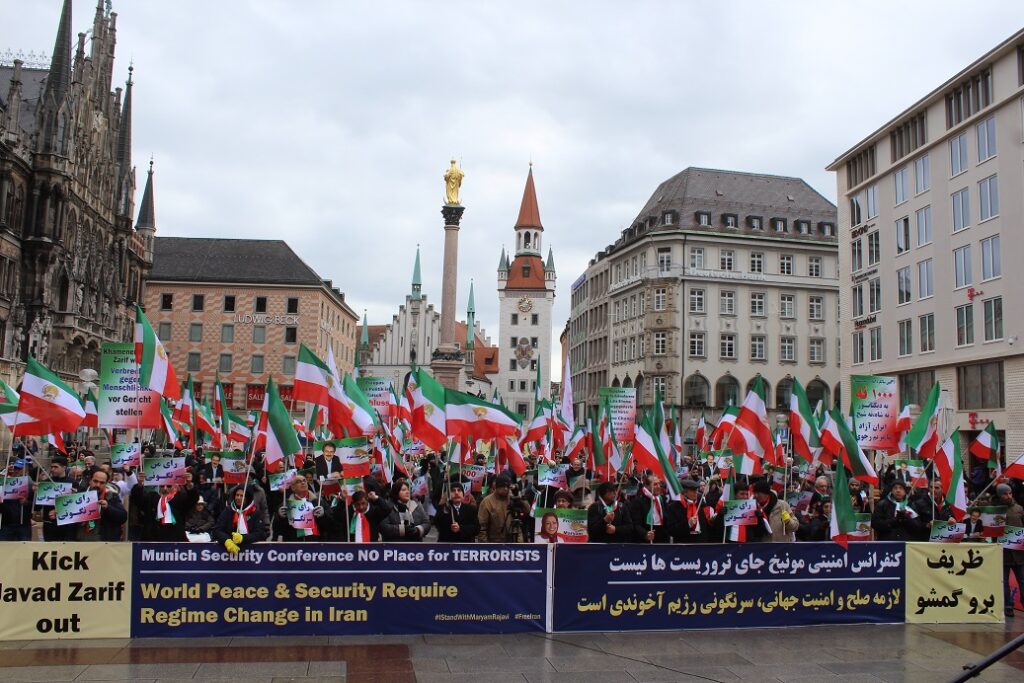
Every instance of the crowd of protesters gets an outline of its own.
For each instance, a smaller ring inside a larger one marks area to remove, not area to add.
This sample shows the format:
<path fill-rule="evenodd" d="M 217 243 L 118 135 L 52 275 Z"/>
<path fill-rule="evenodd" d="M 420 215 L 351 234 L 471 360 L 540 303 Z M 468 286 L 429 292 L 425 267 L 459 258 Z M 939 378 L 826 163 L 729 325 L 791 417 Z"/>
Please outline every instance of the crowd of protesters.
<path fill-rule="evenodd" d="M 35 505 L 32 497 L 4 500 L 0 509 L 0 540 L 32 540 L 34 520 L 46 541 L 215 541 L 234 553 L 249 543 L 264 541 L 305 542 L 560 542 L 557 514 L 548 509 L 574 508 L 586 511 L 587 541 L 594 543 L 699 543 L 825 541 L 830 539 L 830 511 L 835 495 L 848 495 L 855 511 L 870 515 L 871 539 L 882 541 L 928 541 L 935 521 L 954 522 L 938 477 L 908 475 L 906 468 L 891 465 L 882 471 L 878 488 L 850 479 L 848 491 L 833 491 L 833 474 L 827 467 L 790 467 L 761 476 L 729 475 L 714 458 L 683 457 L 678 473 L 681 495 L 672 498 L 661 478 L 647 471 L 600 482 L 577 460 L 560 459 L 567 467 L 565 487 L 538 486 L 533 475 L 518 477 L 507 469 L 474 481 L 430 452 L 386 483 L 381 476 L 364 476 L 357 490 L 340 486 L 343 467 L 332 446 L 307 460 L 285 489 L 271 489 L 261 454 L 254 456 L 245 484 L 228 484 L 216 453 L 207 458 L 201 449 L 173 452 L 184 456 L 189 479 L 185 485 L 148 486 L 139 468 L 117 469 L 72 442 L 66 455 L 54 454 L 43 471 L 36 466 L 30 444 L 15 444 L 7 474 L 70 483 L 75 491 L 96 490 L 101 510 L 100 520 L 58 526 L 53 507 Z M 984 541 L 979 508 L 1004 505 L 1008 526 L 1024 526 L 1024 483 L 1013 479 L 993 481 L 994 469 L 976 468 L 967 484 L 970 506 L 965 541 Z M 723 523 L 723 496 L 756 499 L 757 523 L 743 528 L 743 534 L 729 534 Z M 1004 551 L 1005 572 L 1024 579 L 1024 551 Z M 296 524 L 292 510 L 305 511 L 305 524 Z M 144 458 L 158 455 L 155 446 L 145 445 Z M 537 466 L 531 456 L 527 468 Z"/>

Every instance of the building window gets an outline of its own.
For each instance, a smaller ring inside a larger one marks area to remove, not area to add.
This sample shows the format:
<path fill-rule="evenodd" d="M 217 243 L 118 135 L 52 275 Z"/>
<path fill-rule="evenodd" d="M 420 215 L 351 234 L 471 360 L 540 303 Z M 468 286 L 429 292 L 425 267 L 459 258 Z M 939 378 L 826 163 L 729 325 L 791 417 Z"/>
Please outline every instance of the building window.
<path fill-rule="evenodd" d="M 202 342 L 203 336 L 203 325 L 200 323 L 191 323 L 189 330 L 189 342 Z"/>
<path fill-rule="evenodd" d="M 980 209 L 980 219 L 982 222 L 998 215 L 999 211 L 999 202 L 998 195 L 997 176 L 994 175 L 979 181 Z"/>
<path fill-rule="evenodd" d="M 750 294 L 751 308 L 750 312 L 752 316 L 756 316 L 763 317 L 765 314 L 765 294 L 762 292 L 754 292 Z"/>
<path fill-rule="evenodd" d="M 734 252 L 731 250 L 722 250 L 720 254 L 720 269 L 724 271 L 732 271 L 734 263 Z"/>
<path fill-rule="evenodd" d="M 166 343 L 170 340 L 172 327 L 170 322 L 160 322 L 158 325 L 158 337 L 162 342 Z"/>
<path fill-rule="evenodd" d="M 699 225 L 704 226 L 709 226 L 711 217 L 710 213 L 702 211 L 698 211 L 696 214 L 697 221 Z"/>
<path fill-rule="evenodd" d="M 881 278 L 874 278 L 868 282 L 868 313 L 870 314 L 879 312 L 881 309 L 881 301 L 882 297 L 881 286 Z"/>
<path fill-rule="evenodd" d="M 795 295 L 789 294 L 782 294 L 780 297 L 780 316 L 783 318 L 791 318 L 795 317 Z"/>
<path fill-rule="evenodd" d="M 913 372 L 903 373 L 898 376 L 900 398 L 904 404 L 912 403 L 920 406 L 925 404 L 929 394 L 934 384 L 934 371 L 928 370 Z"/>
<path fill-rule="evenodd" d="M 867 188 L 866 195 L 867 220 L 870 220 L 878 216 L 878 190 L 877 185 L 873 185 Z"/>
<path fill-rule="evenodd" d="M 973 410 L 1000 409 L 1004 407 L 1004 394 L 1003 365 L 1002 360 L 957 367 L 957 376 L 958 410 Z"/>
<path fill-rule="evenodd" d="M 910 266 L 899 269 L 897 272 L 898 288 L 898 304 L 903 304 L 908 303 L 912 300 L 911 281 L 911 277 Z"/>
<path fill-rule="evenodd" d="M 919 299 L 923 299 L 928 297 L 933 296 L 933 268 L 932 259 L 927 259 L 918 263 L 919 287 Z"/>
<path fill-rule="evenodd" d="M 819 256 L 812 256 L 808 258 L 808 277 L 822 277 L 822 258 Z"/>
<path fill-rule="evenodd" d="M 234 343 L 234 324 L 223 324 L 221 330 L 221 343 Z"/>
<path fill-rule="evenodd" d="M 1000 235 L 981 240 L 982 254 L 983 280 L 986 280 L 1001 276 Z"/>
<path fill-rule="evenodd" d="M 173 306 L 173 294 L 167 293 L 161 293 L 161 310 L 167 311 L 172 310 Z"/>
<path fill-rule="evenodd" d="M 508 392 L 515 392 L 516 388 L 516 384 L 515 380 L 509 380 Z M 523 409 L 520 414 L 524 416 L 526 412 L 524 404 L 520 404 Z"/>
<path fill-rule="evenodd" d="M 737 227 L 737 218 L 736 214 L 723 214 L 723 220 L 725 227 L 733 228 Z"/>
<path fill-rule="evenodd" d="M 735 334 L 722 334 L 720 338 L 720 357 L 723 359 L 735 359 L 736 355 L 736 351 Z"/>
<path fill-rule="evenodd" d="M 531 314 L 531 325 L 535 326 L 539 324 L 539 314 L 533 313 L 535 314 Z"/>
<path fill-rule="evenodd" d="M 897 206 L 908 199 L 908 168 L 905 166 L 894 173 L 894 182 L 895 202 Z"/>
<path fill-rule="evenodd" d="M 220 354 L 219 358 L 218 371 L 222 373 L 230 373 L 232 370 L 232 354 Z"/>
<path fill-rule="evenodd" d="M 882 359 L 882 331 L 881 327 L 875 327 L 869 330 L 869 350 L 870 352 L 869 361 L 878 361 Z"/>
<path fill-rule="evenodd" d="M 899 343 L 899 354 L 901 357 L 913 354 L 913 341 L 912 319 L 898 321 Z"/>
<path fill-rule="evenodd" d="M 259 354 L 251 356 L 250 370 L 251 374 L 262 374 L 264 371 L 264 356 Z"/>
<path fill-rule="evenodd" d="M 780 361 L 785 362 L 796 362 L 796 341 L 795 337 L 783 336 L 780 340 Z"/>
<path fill-rule="evenodd" d="M 863 214 L 859 195 L 855 195 L 850 200 L 851 225 L 854 226 L 858 225 L 863 222 Z"/>
<path fill-rule="evenodd" d="M 654 291 L 654 311 L 661 311 L 665 310 L 666 306 L 667 292 L 666 288 L 656 288 Z"/>
<path fill-rule="evenodd" d="M 282 373 L 289 376 L 294 375 L 296 362 L 295 356 L 284 355 L 286 356 L 282 356 Z"/>
<path fill-rule="evenodd" d="M 863 249 L 861 239 L 856 239 L 851 242 L 851 271 L 854 272 L 861 270 L 863 267 Z"/>
<path fill-rule="evenodd" d="M 704 358 L 706 354 L 705 345 L 705 333 L 701 332 L 691 332 L 689 335 L 689 355 L 692 357 Z"/>
<path fill-rule="evenodd" d="M 991 104 L 993 96 L 992 79 L 992 73 L 990 68 L 984 70 L 965 81 L 946 95 L 946 107 L 947 129 L 955 126 Z"/>
<path fill-rule="evenodd" d="M 971 245 L 965 245 L 965 246 L 954 250 L 955 282 L 955 288 L 961 288 L 972 284 L 973 280 L 972 276 L 971 251 Z"/>
<path fill-rule="evenodd" d="M 864 361 L 864 334 L 862 330 L 857 332 L 853 333 L 852 342 L 853 364 L 862 364 Z"/>
<path fill-rule="evenodd" d="M 808 300 L 809 304 L 809 316 L 811 320 L 823 320 L 823 297 L 819 296 L 810 296 Z"/>
<path fill-rule="evenodd" d="M 930 166 L 928 153 L 915 160 L 915 190 L 917 194 L 927 191 L 930 187 Z"/>
<path fill-rule="evenodd" d="M 965 132 L 950 140 L 949 144 L 950 148 L 951 170 L 951 176 L 955 176 L 966 171 L 968 167 L 969 163 L 967 147 L 967 133 Z"/>
<path fill-rule="evenodd" d="M 916 211 L 917 231 L 917 245 L 921 246 L 932 242 L 931 206 L 926 206 Z"/>
<path fill-rule="evenodd" d="M 750 265 L 749 269 L 751 273 L 763 273 L 763 264 L 764 258 L 763 253 L 757 252 L 752 252 L 750 255 Z"/>
<path fill-rule="evenodd" d="M 758 216 L 749 216 L 749 224 L 751 229 L 758 230 L 762 230 L 762 217 Z"/>
<path fill-rule="evenodd" d="M 781 275 L 793 275 L 793 255 L 780 255 L 779 260 L 779 271 Z"/>
<path fill-rule="evenodd" d="M 299 314 L 299 299 L 294 297 L 289 297 L 286 301 L 286 313 L 291 314 Z"/>
<path fill-rule="evenodd" d="M 666 274 L 670 272 L 671 268 L 671 248 L 659 248 L 657 253 L 658 265 L 660 274 Z"/>
<path fill-rule="evenodd" d="M 720 291 L 720 314 L 727 315 L 735 315 L 735 291 Z"/>
<path fill-rule="evenodd" d="M 667 348 L 667 334 L 664 332 L 655 332 L 653 336 L 654 342 L 654 355 L 665 355 Z"/>
<path fill-rule="evenodd" d="M 236 304 L 236 297 L 233 295 L 225 295 L 223 301 L 223 308 L 224 312 L 235 312 Z"/>
<path fill-rule="evenodd" d="M 896 235 L 896 251 L 897 255 L 904 253 L 910 249 L 910 224 L 909 217 L 904 217 L 895 221 Z"/>
<path fill-rule="evenodd" d="M 920 348 L 921 352 L 935 351 L 934 313 L 930 313 L 919 317 L 920 337 Z"/>
<path fill-rule="evenodd" d="M 754 335 L 751 337 L 750 354 L 750 359 L 754 361 L 763 361 L 767 360 L 766 355 L 766 337 L 763 335 Z"/>
<path fill-rule="evenodd" d="M 187 356 L 187 361 L 186 368 L 188 372 L 199 372 L 201 367 L 201 356 L 199 352 L 190 352 Z"/>
<path fill-rule="evenodd" d="M 516 369 L 517 362 L 515 358 L 511 358 L 509 361 L 509 371 L 515 371 Z M 617 353 L 618 348 L 617 343 L 615 348 Z M 616 358 L 614 359 L 617 361 L 620 359 Z"/>
<path fill-rule="evenodd" d="M 880 233 L 876 231 L 871 233 L 867 236 L 868 254 L 868 266 L 877 264 L 880 260 Z"/>
<path fill-rule="evenodd" d="M 689 309 L 691 313 L 705 313 L 705 289 L 691 289 L 689 299 Z"/>
<path fill-rule="evenodd" d="M 997 297 L 983 301 L 984 313 L 984 335 L 985 341 L 993 341 L 1003 339 L 1003 322 L 1001 297 Z"/>
<path fill-rule="evenodd" d="M 691 247 L 690 252 L 690 267 L 696 269 L 704 269 L 705 265 L 705 251 L 703 247 Z"/>
<path fill-rule="evenodd" d="M 192 299 L 192 311 L 196 312 L 200 312 L 204 310 L 204 295 L 198 294 L 193 294 Z"/>
<path fill-rule="evenodd" d="M 289 326 L 285 327 L 284 334 L 284 342 L 287 344 L 295 344 L 297 341 L 297 327 Z"/>
<path fill-rule="evenodd" d="M 263 296 L 256 296 L 255 299 L 255 313 L 266 313 L 267 309 L 267 297 Z"/>
<path fill-rule="evenodd" d="M 266 327 L 263 325 L 255 325 L 253 328 L 253 344 L 260 344 L 265 343 L 266 337 Z"/>
<path fill-rule="evenodd" d="M 973 325 L 973 303 L 969 303 L 964 305 L 956 307 L 956 332 L 957 346 L 964 346 L 973 344 L 974 340 Z"/>
<path fill-rule="evenodd" d="M 773 218 L 772 220 L 773 228 L 775 232 L 780 233 L 788 232 L 786 219 L 782 218 Z"/>
<path fill-rule="evenodd" d="M 522 277 L 525 278 L 529 278 L 530 276 L 530 266 L 524 264 L 522 267 Z"/>
<path fill-rule="evenodd" d="M 664 396 L 665 392 L 665 376 L 654 376 L 653 379 L 653 384 L 655 392 L 660 396 Z"/>
<path fill-rule="evenodd" d="M 531 346 L 534 350 L 538 348 L 538 338 L 536 337 L 531 337 Z"/>
<path fill-rule="evenodd" d="M 813 338 L 809 340 L 809 362 L 813 364 L 825 364 L 825 340 L 821 338 Z"/>
<path fill-rule="evenodd" d="M 864 306 L 863 285 L 859 284 L 852 288 L 852 300 L 853 316 L 856 318 L 864 316 Z"/>
<path fill-rule="evenodd" d="M 979 163 L 996 155 L 996 141 L 995 118 L 991 117 L 977 124 L 978 160 Z"/>

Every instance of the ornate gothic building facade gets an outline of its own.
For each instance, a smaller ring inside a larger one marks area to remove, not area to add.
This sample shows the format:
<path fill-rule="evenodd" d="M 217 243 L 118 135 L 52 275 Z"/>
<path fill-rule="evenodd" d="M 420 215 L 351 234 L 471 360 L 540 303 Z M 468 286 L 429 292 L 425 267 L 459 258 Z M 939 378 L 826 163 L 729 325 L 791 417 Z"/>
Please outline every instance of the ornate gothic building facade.
<path fill-rule="evenodd" d="M 89 34 L 81 33 L 72 38 L 72 0 L 64 0 L 49 67 L 13 59 L 0 64 L 0 356 L 11 369 L 30 354 L 59 372 L 75 375 L 82 368 L 98 368 L 100 343 L 131 340 L 135 302 L 142 299 L 143 282 L 151 264 L 155 230 L 151 165 L 137 223 L 134 227 L 136 179 L 131 154 L 132 67 L 124 88 L 113 88 L 117 16 L 103 0 L 98 2 Z"/>

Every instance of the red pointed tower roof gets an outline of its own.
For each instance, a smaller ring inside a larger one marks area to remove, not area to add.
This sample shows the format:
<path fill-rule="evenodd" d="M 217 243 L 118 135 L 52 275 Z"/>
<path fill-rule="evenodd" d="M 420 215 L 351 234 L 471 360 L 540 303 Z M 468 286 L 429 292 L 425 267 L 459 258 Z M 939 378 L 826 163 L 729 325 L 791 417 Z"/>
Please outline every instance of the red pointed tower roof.
<path fill-rule="evenodd" d="M 525 187 L 518 219 L 514 228 L 530 228 L 543 230 L 539 214 L 539 210 L 534 183 L 531 164 Z"/>

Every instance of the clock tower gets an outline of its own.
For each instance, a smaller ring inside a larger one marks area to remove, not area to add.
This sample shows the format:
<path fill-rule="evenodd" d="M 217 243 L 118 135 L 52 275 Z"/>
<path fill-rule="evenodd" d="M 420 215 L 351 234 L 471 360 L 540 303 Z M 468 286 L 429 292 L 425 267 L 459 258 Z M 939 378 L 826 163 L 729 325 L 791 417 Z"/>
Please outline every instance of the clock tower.
<path fill-rule="evenodd" d="M 497 390 L 508 408 L 530 418 L 535 411 L 535 395 L 550 399 L 552 336 L 552 316 L 556 279 L 552 250 L 548 249 L 546 263 L 542 258 L 542 241 L 544 229 L 541 222 L 531 165 L 527 178 L 518 219 L 515 225 L 515 250 L 510 255 L 502 249 L 498 269 L 500 371 Z M 539 370 L 540 390 L 535 392 Z"/>

